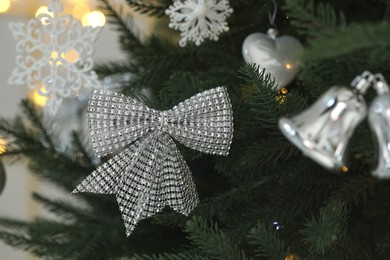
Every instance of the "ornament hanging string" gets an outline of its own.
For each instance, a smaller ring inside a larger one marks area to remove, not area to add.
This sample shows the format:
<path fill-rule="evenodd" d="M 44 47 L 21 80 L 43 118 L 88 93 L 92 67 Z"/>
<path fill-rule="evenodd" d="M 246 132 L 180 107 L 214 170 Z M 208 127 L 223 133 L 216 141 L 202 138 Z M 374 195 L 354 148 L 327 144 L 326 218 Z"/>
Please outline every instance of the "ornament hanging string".
<path fill-rule="evenodd" d="M 278 6 L 276 0 L 272 0 L 273 5 L 274 9 L 272 13 L 270 12 L 268 12 L 268 16 L 271 27 L 276 28 L 275 21 L 277 13 Z"/>

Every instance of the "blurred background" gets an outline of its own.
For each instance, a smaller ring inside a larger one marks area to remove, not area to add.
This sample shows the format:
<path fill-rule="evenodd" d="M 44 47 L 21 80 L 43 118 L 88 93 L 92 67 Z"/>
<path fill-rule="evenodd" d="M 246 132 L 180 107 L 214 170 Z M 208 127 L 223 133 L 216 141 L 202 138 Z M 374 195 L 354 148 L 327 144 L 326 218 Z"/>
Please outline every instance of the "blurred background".
<path fill-rule="evenodd" d="M 15 65 L 15 46 L 16 42 L 12 36 L 8 24 L 11 22 L 26 22 L 42 12 L 47 12 L 47 6 L 50 1 L 28 0 L 0 0 L 0 33 L 1 37 L 0 46 L 0 118 L 13 118 L 19 111 L 19 104 L 21 100 L 27 97 L 32 99 L 38 105 L 44 106 L 46 101 L 44 97 L 40 96 L 23 86 L 11 86 L 6 83 Z M 52 196 L 61 196 L 56 190 L 49 185 L 38 180 L 28 173 L 26 166 L 19 163 L 15 165 L 5 164 L 6 178 L 6 183 L 3 191 L 0 195 L 0 216 L 13 217 L 24 219 L 30 219 L 38 215 L 46 215 L 48 214 L 31 199 L 31 193 L 38 190 Z M 83 25 L 102 26 L 107 22 L 103 13 L 99 12 L 97 1 L 87 0 L 62 0 L 64 12 L 70 14 L 76 18 L 81 20 Z M 122 56 L 119 49 L 117 35 L 107 24 L 103 29 L 99 37 L 94 46 L 95 48 L 94 59 L 97 63 L 105 61 L 116 60 L 120 60 Z M 0 242 L 0 259 L 10 259 L 14 260 L 37 259 L 5 245 Z M 1 152 L 1 146 L 5 141 L 0 139 L 0 154 Z M 141 24 L 143 18 L 140 16 Z"/>

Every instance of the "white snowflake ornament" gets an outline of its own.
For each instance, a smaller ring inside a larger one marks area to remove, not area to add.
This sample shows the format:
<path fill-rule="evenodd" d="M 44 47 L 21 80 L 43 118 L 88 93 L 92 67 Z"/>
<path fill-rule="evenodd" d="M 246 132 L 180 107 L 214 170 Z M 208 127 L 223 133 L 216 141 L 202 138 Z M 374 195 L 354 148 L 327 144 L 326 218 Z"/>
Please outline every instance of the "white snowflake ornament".
<path fill-rule="evenodd" d="M 49 13 L 42 13 L 35 19 L 29 20 L 27 24 L 21 23 L 10 23 L 9 26 L 15 39 L 17 40 L 16 49 L 16 67 L 12 72 L 11 76 L 7 82 L 12 85 L 26 85 L 32 89 L 37 89 L 39 94 L 49 97 L 46 107 L 46 111 L 52 115 L 56 114 L 64 98 L 67 98 L 77 94 L 81 87 L 92 88 L 101 88 L 96 73 L 92 70 L 93 64 L 92 56 L 93 52 L 92 44 L 97 38 L 100 31 L 100 27 L 93 28 L 89 26 L 84 28 L 79 21 L 74 19 L 70 15 L 62 14 L 62 6 L 58 0 L 52 0 L 48 6 Z"/>
<path fill-rule="evenodd" d="M 169 27 L 181 31 L 181 39 L 178 44 L 183 47 L 190 41 L 194 42 L 198 46 L 207 38 L 217 41 L 220 34 L 225 31 L 228 31 L 228 25 L 226 19 L 234 10 L 230 8 L 228 0 L 186 0 L 184 1 L 178 0 L 166 10 L 166 14 L 170 16 L 171 21 L 170 22 Z"/>

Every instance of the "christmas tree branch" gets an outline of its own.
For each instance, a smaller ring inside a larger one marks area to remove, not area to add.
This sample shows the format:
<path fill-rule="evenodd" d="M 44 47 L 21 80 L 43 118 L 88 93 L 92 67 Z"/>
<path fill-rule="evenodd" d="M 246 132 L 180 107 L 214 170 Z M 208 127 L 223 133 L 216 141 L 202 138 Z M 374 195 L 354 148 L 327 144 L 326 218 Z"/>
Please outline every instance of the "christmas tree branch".
<path fill-rule="evenodd" d="M 103 64 L 98 64 L 94 66 L 94 71 L 101 77 L 109 76 L 120 73 L 138 73 L 139 69 L 136 65 L 131 63 L 132 58 L 128 58 L 129 62 L 107 62 Z"/>
<path fill-rule="evenodd" d="M 315 253 L 321 255 L 325 255 L 327 251 L 333 248 L 338 244 L 337 240 L 343 240 L 345 236 L 346 232 L 346 225 L 348 217 L 348 211 L 346 205 L 338 201 L 333 201 L 327 205 L 322 209 L 317 217 L 313 217 L 306 223 L 304 228 L 299 232 L 304 236 L 303 240 L 305 244 L 309 246 L 311 253 Z"/>
<path fill-rule="evenodd" d="M 168 7 L 168 4 L 172 1 L 166 1 L 168 0 L 163 1 L 159 1 L 141 0 L 127 0 L 127 3 L 136 11 L 141 13 L 142 14 L 146 14 L 152 16 L 156 16 L 160 17 L 164 15 L 165 15 L 165 11 Z"/>
<path fill-rule="evenodd" d="M 24 113 L 28 119 L 32 124 L 32 126 L 38 129 L 41 133 L 44 139 L 44 145 L 46 144 L 51 151 L 55 151 L 55 146 L 47 130 L 42 121 L 43 121 L 43 117 L 42 112 L 38 110 L 32 102 L 27 100 L 23 100 L 22 103 L 22 109 Z"/>
<path fill-rule="evenodd" d="M 50 199 L 45 196 L 41 195 L 37 193 L 33 193 L 33 199 L 45 206 L 46 209 L 60 217 L 65 220 L 73 220 L 75 221 L 83 219 L 85 220 L 88 219 L 91 221 L 95 221 L 100 217 L 91 213 L 87 207 L 82 207 L 76 206 L 68 202 L 55 199 L 57 200 Z"/>
<path fill-rule="evenodd" d="M 37 137 L 33 131 L 27 129 L 22 118 L 18 116 L 14 120 L 0 119 L 0 132 L 2 136 L 7 137 L 10 139 L 15 138 L 26 143 L 38 143 Z"/>
<path fill-rule="evenodd" d="M 291 17 L 291 23 L 299 33 L 303 35 L 307 35 L 311 37 L 315 37 L 321 34 L 324 30 L 335 30 L 336 28 L 346 26 L 346 19 L 343 13 L 335 10 L 332 6 L 326 3 L 320 3 L 316 4 L 313 0 L 287 0 L 284 9 L 288 14 L 289 17 Z"/>
<path fill-rule="evenodd" d="M 108 20 L 111 24 L 115 25 L 116 29 L 121 33 L 121 38 L 120 42 L 123 50 L 131 50 L 132 53 L 142 53 L 142 45 L 139 39 L 135 36 L 133 31 L 129 27 L 130 22 L 132 19 L 130 15 L 124 12 L 123 8 L 117 4 L 117 6 L 113 6 L 109 0 L 100 0 L 102 3 L 101 9 L 105 11 L 111 19 Z"/>
<path fill-rule="evenodd" d="M 346 181 L 342 187 L 333 193 L 332 197 L 334 200 L 338 200 L 347 203 L 353 203 L 357 204 L 362 201 L 366 200 L 369 193 L 373 191 L 376 185 L 375 179 L 369 176 L 365 175 L 361 175 L 350 179 L 350 180 Z"/>
<path fill-rule="evenodd" d="M 201 253 L 209 258 L 216 258 L 220 257 L 226 259 L 244 260 L 251 258 L 246 257 L 245 253 L 239 249 L 237 245 L 235 245 L 231 242 L 229 237 L 223 232 L 218 228 L 217 224 L 212 223 L 209 227 L 206 221 L 198 217 L 194 217 L 192 220 L 188 221 L 185 229 L 188 234 L 188 239 L 199 249 Z"/>
<path fill-rule="evenodd" d="M 279 239 L 276 234 L 274 230 L 272 230 L 268 227 L 262 223 L 260 223 L 250 231 L 248 236 L 250 243 L 256 246 L 255 252 L 257 257 L 267 257 L 267 259 L 284 259 L 289 250 L 285 248 L 284 242 Z"/>
<path fill-rule="evenodd" d="M 347 27 L 343 27 L 336 31 L 325 31 L 314 39 L 310 41 L 310 48 L 306 50 L 303 57 L 306 61 L 315 60 L 319 60 L 327 58 L 331 58 L 342 55 L 356 52 L 363 49 L 379 49 L 386 50 L 390 49 L 390 37 L 389 33 L 390 27 L 390 23 L 382 23 L 378 24 L 355 24 Z"/>
<path fill-rule="evenodd" d="M 135 259 L 140 260 L 206 260 L 210 258 L 208 258 L 201 256 L 195 255 L 192 253 L 187 254 L 185 253 L 174 253 L 170 254 L 167 253 L 163 254 L 150 256 L 144 255 L 143 256 L 135 255 Z M 126 258 L 128 259 L 127 260 L 130 260 L 130 258 Z M 126 259 L 122 259 L 125 260 L 126 260 Z"/>
<path fill-rule="evenodd" d="M 72 142 L 74 150 L 76 155 L 79 154 L 81 155 L 81 159 L 82 161 L 87 163 L 87 167 L 92 168 L 96 167 L 91 156 L 90 155 L 89 151 L 87 151 L 87 147 L 86 146 L 82 141 L 79 134 L 77 132 L 73 132 L 72 135 Z"/>

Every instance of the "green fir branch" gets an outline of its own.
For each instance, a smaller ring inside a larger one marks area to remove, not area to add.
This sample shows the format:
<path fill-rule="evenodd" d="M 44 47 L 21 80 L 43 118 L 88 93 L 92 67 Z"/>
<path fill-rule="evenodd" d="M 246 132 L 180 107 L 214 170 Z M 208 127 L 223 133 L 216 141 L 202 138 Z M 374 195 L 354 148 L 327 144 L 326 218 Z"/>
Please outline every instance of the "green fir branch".
<path fill-rule="evenodd" d="M 369 176 L 365 175 L 360 175 L 353 178 L 349 178 L 347 182 L 336 191 L 332 194 L 333 199 L 341 201 L 345 203 L 351 203 L 358 204 L 366 201 L 369 194 L 373 192 L 376 185 L 375 179 Z"/>
<path fill-rule="evenodd" d="M 86 177 L 93 169 L 85 166 L 85 163 L 81 164 L 78 162 L 70 158 L 66 154 L 51 153 L 43 149 L 32 154 L 28 154 L 29 159 L 30 158 L 28 166 L 31 171 L 41 178 L 50 182 L 54 183 L 68 191 L 73 190 L 75 186 L 81 179 Z"/>
<path fill-rule="evenodd" d="M 34 144 L 39 143 L 39 138 L 37 137 L 35 132 L 28 129 L 27 128 L 23 120 L 20 116 L 17 116 L 16 118 L 12 120 L 4 119 L 0 119 L 0 135 L 7 138 L 11 139 L 16 138 L 18 141 L 15 143 L 19 143 L 21 142 L 25 143 Z"/>
<path fill-rule="evenodd" d="M 81 207 L 59 199 L 54 200 L 42 195 L 37 193 L 33 193 L 33 199 L 42 205 L 51 212 L 58 216 L 62 219 L 67 220 L 72 220 L 76 221 L 82 219 L 84 222 L 88 219 L 95 221 L 100 217 L 95 215 L 86 207 Z"/>
<path fill-rule="evenodd" d="M 209 226 L 206 220 L 198 217 L 193 217 L 192 220 L 188 220 L 185 230 L 188 234 L 188 239 L 198 248 L 202 255 L 210 259 L 221 259 L 242 260 L 249 259 L 242 250 L 239 249 L 237 245 L 233 244 L 228 236 L 222 231 L 218 227 L 218 225 L 211 222 L 211 225 Z"/>
<path fill-rule="evenodd" d="M 247 148 L 241 159 L 240 168 L 250 169 L 262 167 L 268 165 L 272 166 L 279 163 L 282 163 L 300 154 L 300 151 L 291 145 L 286 145 L 284 142 L 284 138 L 282 137 L 280 138 L 276 137 L 274 138 L 266 139 L 260 143 L 255 143 L 247 147 Z"/>
<path fill-rule="evenodd" d="M 25 229 L 28 225 L 29 224 L 25 221 L 8 218 L 1 217 L 0 220 L 0 224 L 1 230 L 8 229 L 12 229 L 15 231 L 21 230 Z"/>
<path fill-rule="evenodd" d="M 116 30 L 121 34 L 120 39 L 120 43 L 123 50 L 131 50 L 131 53 L 142 53 L 142 49 L 143 47 L 140 41 L 133 32 L 130 28 L 131 24 L 133 18 L 128 14 L 124 12 L 123 7 L 119 6 L 119 4 L 116 5 L 112 4 L 110 0 L 100 0 L 102 4 L 101 8 L 109 17 L 108 22 L 115 26 Z"/>
<path fill-rule="evenodd" d="M 387 258 L 390 251 L 390 233 L 387 233 L 384 239 L 377 242 L 376 247 L 376 249 L 375 249 L 378 255 L 378 257 L 383 258 L 383 259 Z"/>
<path fill-rule="evenodd" d="M 266 129 L 265 133 L 275 133 L 275 129 L 280 137 L 280 133 L 278 123 L 281 116 L 289 112 L 303 109 L 306 105 L 306 99 L 297 91 L 293 91 L 285 96 L 285 102 L 281 105 L 277 99 L 279 95 L 277 92 L 272 89 L 274 86 L 274 81 L 271 76 L 271 74 L 266 73 L 265 69 L 260 70 L 260 66 L 253 64 L 245 64 L 240 70 L 240 76 L 246 83 L 242 90 L 245 103 L 247 104 L 250 115 L 250 123 L 255 124 L 262 129 Z"/>
<path fill-rule="evenodd" d="M 139 67 L 138 69 L 137 65 L 131 63 L 131 58 L 129 58 L 130 62 L 126 61 L 127 62 L 107 62 L 95 65 L 94 67 L 94 71 L 100 76 L 98 77 L 103 77 L 110 76 L 115 74 L 126 73 L 130 72 L 133 73 L 138 73 L 139 71 Z"/>
<path fill-rule="evenodd" d="M 363 24 L 354 24 L 347 27 L 343 27 L 336 31 L 329 30 L 325 31 L 310 42 L 310 48 L 305 51 L 303 57 L 305 61 L 319 60 L 328 58 L 332 58 L 346 54 L 358 52 L 359 50 L 370 49 L 390 50 L 390 23 L 367 24 L 361 23 Z M 382 54 L 389 58 L 388 52 L 384 51 Z"/>
<path fill-rule="evenodd" d="M 311 37 L 315 37 L 319 35 L 326 30 L 334 30 L 340 27 L 346 26 L 346 19 L 342 11 L 336 11 L 330 4 L 326 3 L 317 3 L 313 0 L 287 0 L 285 4 L 284 9 L 287 13 L 291 21 L 291 23 L 298 32 L 303 35 L 307 35 Z"/>
<path fill-rule="evenodd" d="M 257 87 L 258 90 L 262 90 L 264 89 L 268 91 L 271 91 L 274 86 L 275 83 L 271 76 L 271 74 L 267 73 L 265 69 L 261 69 L 261 65 L 259 65 L 252 63 L 245 63 L 239 71 L 240 75 L 240 77 L 246 82 L 253 85 Z M 249 93 L 244 93 L 244 97 L 245 95 L 246 94 L 251 94 Z"/>
<path fill-rule="evenodd" d="M 328 171 L 309 158 L 299 156 L 301 157 L 295 157 L 290 160 L 285 162 L 282 164 L 278 164 L 274 169 L 275 172 L 280 172 L 283 177 L 283 182 L 290 185 L 294 186 L 294 188 L 301 191 L 312 192 L 317 192 L 320 190 L 326 190 L 333 189 L 335 188 L 335 184 L 345 180 L 342 176 L 333 174 L 331 176 Z"/>
<path fill-rule="evenodd" d="M 346 205 L 339 201 L 333 201 L 320 210 L 318 217 L 312 217 L 305 225 L 304 229 L 299 232 L 304 236 L 303 242 L 310 247 L 310 252 L 321 255 L 325 255 L 328 251 L 332 251 L 336 246 L 339 242 L 337 241 L 343 241 L 345 239 L 346 231 L 346 225 L 348 218 L 348 211 Z"/>
<path fill-rule="evenodd" d="M 188 217 L 182 214 L 172 211 L 168 212 L 166 212 L 154 215 L 152 218 L 152 223 L 154 224 L 161 225 L 174 228 L 179 227 L 184 228 L 186 223 L 188 219 Z"/>
<path fill-rule="evenodd" d="M 14 148 L 13 149 L 12 144 L 10 144 L 6 146 L 6 150 L 4 153 L 0 154 L 0 159 L 8 163 L 13 164 L 22 162 L 26 162 L 28 159 L 27 154 L 32 154 L 45 148 L 39 146 L 31 148 L 32 147 L 27 148 L 23 148 L 17 147 L 19 148 Z"/>
<path fill-rule="evenodd" d="M 30 251 L 32 249 L 36 246 L 29 238 L 22 235 L 15 234 L 15 231 L 10 232 L 0 231 L 0 240 L 2 241 L 9 246 L 26 251 Z"/>
<path fill-rule="evenodd" d="M 145 255 L 139 256 L 141 255 L 136 255 L 135 254 L 134 259 L 141 260 L 206 260 L 210 258 L 208 258 L 196 255 L 192 254 L 194 253 L 189 254 L 183 253 L 174 253 L 168 254 L 170 253 L 164 253 L 166 254 L 162 254 L 150 256 Z M 130 260 L 134 258 L 125 258 L 120 260 L 126 260 L 124 259 Z"/>
<path fill-rule="evenodd" d="M 89 151 L 87 151 L 87 147 L 83 142 L 81 139 L 80 135 L 76 132 L 73 132 L 72 135 L 72 145 L 74 152 L 75 155 L 81 154 L 81 162 L 85 162 L 87 167 L 91 168 L 91 169 L 95 167 L 95 165 Z M 88 147 L 89 148 L 91 149 L 91 147 Z"/>
<path fill-rule="evenodd" d="M 136 11 L 142 14 L 146 14 L 147 15 L 160 17 L 165 15 L 165 11 L 168 7 L 168 3 L 171 1 L 161 1 L 141 0 L 127 0 L 127 3 Z"/>
<path fill-rule="evenodd" d="M 32 124 L 32 126 L 39 130 L 39 131 L 42 135 L 44 139 L 43 140 L 50 150 L 53 151 L 55 150 L 55 146 L 46 128 L 43 123 L 43 115 L 42 113 L 31 101 L 27 100 L 23 100 L 22 103 L 22 110 L 25 115 Z"/>
<path fill-rule="evenodd" d="M 262 223 L 259 222 L 257 226 L 250 230 L 248 237 L 250 244 L 256 246 L 255 251 L 257 257 L 267 257 L 267 259 L 284 259 L 287 254 L 289 250 L 285 248 L 284 242 L 277 236 L 276 232 L 269 227 Z"/>
<path fill-rule="evenodd" d="M 18 116 L 14 119 L 0 119 L 0 136 L 5 137 L 9 142 L 6 146 L 6 151 L 0 155 L 0 158 L 7 160 L 7 162 L 13 163 L 27 158 L 31 155 L 43 152 L 46 149 L 53 150 L 52 141 L 44 125 L 43 125 L 41 116 L 31 105 L 23 101 L 22 105 L 24 108 L 25 117 L 32 123 L 29 126 L 22 117 Z"/>

